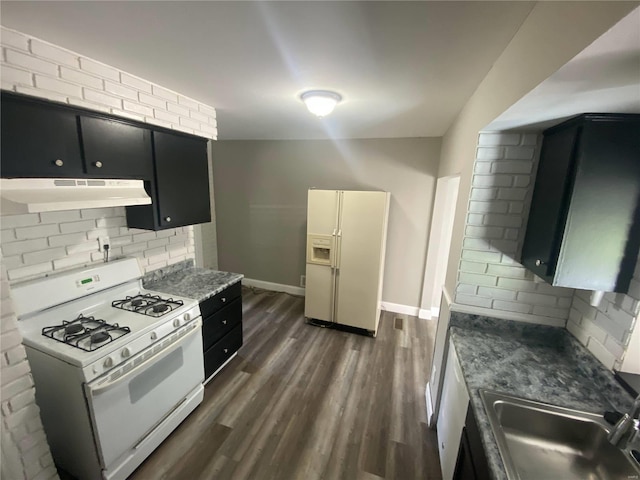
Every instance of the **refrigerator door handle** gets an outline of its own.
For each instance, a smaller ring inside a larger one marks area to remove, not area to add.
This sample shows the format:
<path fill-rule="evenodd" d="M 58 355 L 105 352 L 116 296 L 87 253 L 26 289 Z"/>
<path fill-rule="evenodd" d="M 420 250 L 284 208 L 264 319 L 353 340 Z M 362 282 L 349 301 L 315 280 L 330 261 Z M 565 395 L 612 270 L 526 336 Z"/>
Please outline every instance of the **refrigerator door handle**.
<path fill-rule="evenodd" d="M 330 266 L 332 269 L 336 268 L 336 251 L 335 253 L 336 245 L 336 239 L 337 229 L 333 229 L 331 241 L 330 256 Z"/>
<path fill-rule="evenodd" d="M 335 256 L 335 268 L 339 270 L 340 266 L 341 244 L 342 235 L 342 231 L 340 228 L 337 233 L 336 243 L 335 248 L 336 251 Z"/>

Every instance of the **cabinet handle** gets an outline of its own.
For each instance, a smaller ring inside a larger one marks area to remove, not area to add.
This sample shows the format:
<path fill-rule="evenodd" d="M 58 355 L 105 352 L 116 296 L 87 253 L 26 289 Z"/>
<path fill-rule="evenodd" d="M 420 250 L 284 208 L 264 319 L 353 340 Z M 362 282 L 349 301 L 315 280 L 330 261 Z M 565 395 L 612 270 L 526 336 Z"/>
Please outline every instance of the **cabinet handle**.
<path fill-rule="evenodd" d="M 62 167 L 64 164 L 63 160 L 59 159 L 56 159 L 54 162 L 55 165 L 59 167 Z"/>
<path fill-rule="evenodd" d="M 223 320 L 222 323 L 224 325 L 228 324 L 227 323 L 227 320 Z"/>
<path fill-rule="evenodd" d="M 226 352 L 227 354 L 229 350 L 226 348 L 222 351 L 226 354 Z"/>
<path fill-rule="evenodd" d="M 103 165 L 101 161 L 97 161 L 94 163 L 95 167 L 100 168 L 103 166 Z"/>
<path fill-rule="evenodd" d="M 171 222 L 171 218 L 172 217 L 168 216 L 166 218 L 165 216 L 165 220 L 167 223 Z"/>
<path fill-rule="evenodd" d="M 547 264 L 543 261 L 539 259 L 538 259 L 535 261 L 535 265 L 538 266 L 544 265 Z"/>

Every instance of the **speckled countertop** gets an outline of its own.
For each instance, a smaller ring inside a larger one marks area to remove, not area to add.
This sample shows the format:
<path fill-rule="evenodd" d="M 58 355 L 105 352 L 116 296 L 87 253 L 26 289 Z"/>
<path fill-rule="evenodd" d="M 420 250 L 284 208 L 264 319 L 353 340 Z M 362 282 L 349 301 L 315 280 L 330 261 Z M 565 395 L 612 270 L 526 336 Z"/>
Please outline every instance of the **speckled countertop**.
<path fill-rule="evenodd" d="M 451 321 L 451 338 L 463 372 L 471 403 L 478 425 L 490 470 L 495 480 L 506 480 L 507 476 L 478 389 L 487 389 L 529 399 L 589 412 L 600 413 L 609 410 L 627 411 L 631 407 L 632 399 L 615 380 L 612 373 L 601 364 L 568 332 L 562 328 L 535 325 L 452 312 Z"/>
<path fill-rule="evenodd" d="M 244 276 L 240 274 L 195 267 L 192 260 L 184 262 L 151 272 L 143 277 L 143 284 L 146 289 L 195 299 L 200 302 L 215 295 L 230 286 L 241 281 Z"/>

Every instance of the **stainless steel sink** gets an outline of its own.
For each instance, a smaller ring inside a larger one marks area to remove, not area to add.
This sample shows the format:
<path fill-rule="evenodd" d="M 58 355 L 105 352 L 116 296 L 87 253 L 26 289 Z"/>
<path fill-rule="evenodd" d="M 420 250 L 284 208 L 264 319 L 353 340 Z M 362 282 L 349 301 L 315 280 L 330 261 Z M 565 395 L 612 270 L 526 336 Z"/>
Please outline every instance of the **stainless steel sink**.
<path fill-rule="evenodd" d="M 481 389 L 480 393 L 509 479 L 533 480 L 570 479 L 590 480 L 619 479 L 640 479 L 640 466 L 628 451 L 624 451 L 610 444 L 607 438 L 610 427 L 601 416 L 523 399 Z"/>

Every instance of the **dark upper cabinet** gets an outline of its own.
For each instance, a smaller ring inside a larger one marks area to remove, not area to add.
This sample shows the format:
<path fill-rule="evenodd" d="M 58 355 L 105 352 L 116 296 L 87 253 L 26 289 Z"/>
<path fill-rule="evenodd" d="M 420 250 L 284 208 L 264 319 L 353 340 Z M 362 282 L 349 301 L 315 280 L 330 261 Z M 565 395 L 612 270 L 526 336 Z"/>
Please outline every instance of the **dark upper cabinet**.
<path fill-rule="evenodd" d="M 3 92 L 1 104 L 2 122 L 2 177 L 43 177 L 135 179 L 151 179 L 153 171 L 151 132 L 148 127 L 133 125 L 129 121 L 112 118 L 105 115 L 38 99 Z"/>
<path fill-rule="evenodd" d="M 115 178 L 152 179 L 152 158 L 151 130 L 132 125 L 121 121 L 95 117 L 81 116 L 80 121 L 86 172 L 89 177 Z"/>
<path fill-rule="evenodd" d="M 155 179 L 147 185 L 153 205 L 127 207 L 127 222 L 129 227 L 154 230 L 158 230 L 207 222 L 211 221 L 207 149 L 207 140 L 196 137 L 158 131 L 153 131 Z"/>
<path fill-rule="evenodd" d="M 2 94 L 1 104 L 1 173 L 3 177 L 61 177 L 70 178 L 83 176 L 83 164 L 78 130 L 77 115 L 64 109 L 53 106 L 45 106 L 38 102 L 27 101 Z"/>
<path fill-rule="evenodd" d="M 627 292 L 637 260 L 640 243 L 640 115 L 584 114 L 545 131 L 541 155 L 522 252 L 522 264 L 552 285 L 592 290 Z"/>

